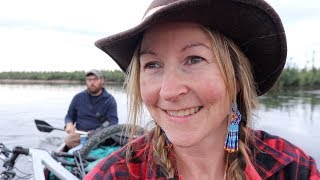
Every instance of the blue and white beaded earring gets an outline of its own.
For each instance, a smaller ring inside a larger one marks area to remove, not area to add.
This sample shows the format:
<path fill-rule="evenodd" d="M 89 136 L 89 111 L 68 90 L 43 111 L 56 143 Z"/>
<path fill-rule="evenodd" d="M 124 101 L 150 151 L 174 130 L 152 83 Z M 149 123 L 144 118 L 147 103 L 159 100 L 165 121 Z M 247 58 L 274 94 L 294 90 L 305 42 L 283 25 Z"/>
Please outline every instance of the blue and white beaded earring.
<path fill-rule="evenodd" d="M 239 130 L 239 124 L 241 120 L 241 115 L 236 103 L 232 103 L 231 112 L 230 116 L 231 120 L 228 129 L 228 134 L 227 134 L 224 147 L 227 152 L 232 153 L 237 151 L 238 150 Z"/>

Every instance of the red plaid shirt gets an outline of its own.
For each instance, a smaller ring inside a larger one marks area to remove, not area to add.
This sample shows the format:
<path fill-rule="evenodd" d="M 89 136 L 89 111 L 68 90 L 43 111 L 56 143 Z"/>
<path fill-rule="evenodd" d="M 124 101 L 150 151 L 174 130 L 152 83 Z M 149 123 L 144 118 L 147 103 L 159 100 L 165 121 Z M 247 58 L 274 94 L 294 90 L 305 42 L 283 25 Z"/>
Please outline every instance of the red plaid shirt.
<path fill-rule="evenodd" d="M 254 154 L 254 161 L 251 163 L 247 163 L 245 170 L 246 177 L 250 180 L 267 179 L 274 179 L 278 180 L 291 179 L 320 179 L 320 174 L 316 166 L 315 160 L 306 154 L 301 150 L 287 141 L 276 136 L 273 136 L 263 131 L 255 131 L 255 146 L 257 149 Z M 167 179 L 160 169 L 160 166 L 153 162 L 152 157 L 152 145 L 146 143 L 146 137 L 137 138 L 133 143 L 133 153 L 132 158 L 129 163 L 131 174 L 126 163 L 125 156 L 126 149 L 124 147 L 115 152 L 103 160 L 90 172 L 86 175 L 85 179 L 89 180 L 93 179 L 97 180 L 108 179 L 143 179 L 148 180 Z M 249 148 L 254 149 L 253 144 L 249 144 Z M 174 179 L 183 179 L 179 176 Z"/>

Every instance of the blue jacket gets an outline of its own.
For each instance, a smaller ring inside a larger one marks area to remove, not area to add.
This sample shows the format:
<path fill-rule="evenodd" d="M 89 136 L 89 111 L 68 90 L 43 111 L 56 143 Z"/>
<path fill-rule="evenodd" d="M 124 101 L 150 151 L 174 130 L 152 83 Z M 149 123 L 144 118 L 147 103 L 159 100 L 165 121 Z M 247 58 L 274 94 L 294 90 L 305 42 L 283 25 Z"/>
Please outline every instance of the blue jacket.
<path fill-rule="evenodd" d="M 117 106 L 114 97 L 110 94 L 103 88 L 102 94 L 95 97 L 90 95 L 87 90 L 81 92 L 74 96 L 68 110 L 67 114 L 65 118 L 65 124 L 71 122 L 76 123 L 76 130 L 86 131 L 93 130 L 99 127 L 107 120 L 109 120 L 110 124 L 113 125 L 118 123 L 117 110 Z"/>

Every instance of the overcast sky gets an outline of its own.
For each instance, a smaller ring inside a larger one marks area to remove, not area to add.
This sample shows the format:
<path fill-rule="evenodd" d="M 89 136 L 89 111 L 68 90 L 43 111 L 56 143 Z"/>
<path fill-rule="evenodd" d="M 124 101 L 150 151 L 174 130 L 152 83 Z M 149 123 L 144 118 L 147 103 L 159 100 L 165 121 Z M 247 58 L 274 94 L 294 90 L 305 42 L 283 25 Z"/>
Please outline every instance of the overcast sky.
<path fill-rule="evenodd" d="M 81 1 L 77 0 L 56 0 L 52 1 L 44 0 L 30 0 L 26 1 L 10 0 L 0 0 L 0 71 L 63 71 L 86 70 L 94 68 L 101 69 L 119 69 L 117 65 L 104 53 L 93 45 L 94 41 L 117 32 L 125 30 L 139 23 L 146 8 L 152 0 L 118 0 L 114 1 L 102 0 Z M 318 67 L 320 67 L 320 29 L 320 0 L 267 0 L 276 10 L 282 19 L 287 34 L 288 48 L 288 64 L 294 66 L 302 68 L 307 64 L 310 68 L 314 58 L 314 64 Z"/>

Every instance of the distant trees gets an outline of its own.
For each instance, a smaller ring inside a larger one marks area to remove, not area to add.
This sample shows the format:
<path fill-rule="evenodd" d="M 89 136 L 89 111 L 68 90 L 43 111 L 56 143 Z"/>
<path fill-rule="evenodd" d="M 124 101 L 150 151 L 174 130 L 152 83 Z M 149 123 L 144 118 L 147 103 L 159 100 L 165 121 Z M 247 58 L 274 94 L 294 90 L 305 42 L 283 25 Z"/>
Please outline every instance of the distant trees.
<path fill-rule="evenodd" d="M 118 82 L 122 84 L 125 80 L 125 75 L 122 71 L 118 70 L 114 70 L 112 71 L 102 71 L 103 74 L 105 79 L 108 81 Z"/>
<path fill-rule="evenodd" d="M 84 71 L 64 72 L 59 71 L 45 72 L 15 72 L 12 71 L 8 72 L 0 72 L 0 79 L 9 79 L 30 80 L 71 80 L 83 82 L 85 81 L 85 77 L 84 76 L 85 72 Z M 106 81 L 114 82 L 120 84 L 124 82 L 124 74 L 122 71 L 118 70 L 106 71 L 108 70 L 103 70 L 102 72 L 104 76 Z"/>
<path fill-rule="evenodd" d="M 285 68 L 277 84 L 278 88 L 282 89 L 282 88 L 286 87 L 293 88 L 320 88 L 320 68 L 315 68 L 309 69 L 303 68 L 305 69 L 300 69 L 292 67 L 289 67 Z"/>

